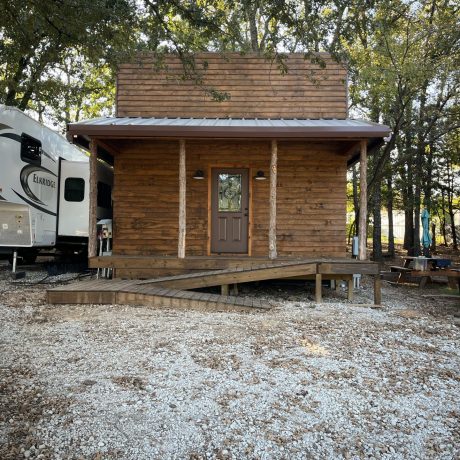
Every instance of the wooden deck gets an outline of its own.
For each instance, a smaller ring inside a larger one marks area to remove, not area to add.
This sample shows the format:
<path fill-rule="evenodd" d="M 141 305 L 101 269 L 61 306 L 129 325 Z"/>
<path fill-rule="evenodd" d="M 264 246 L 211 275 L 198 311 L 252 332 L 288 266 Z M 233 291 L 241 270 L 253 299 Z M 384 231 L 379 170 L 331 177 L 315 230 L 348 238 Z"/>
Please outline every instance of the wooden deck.
<path fill-rule="evenodd" d="M 378 273 L 378 265 L 372 262 L 346 258 L 337 258 L 333 259 L 327 258 L 279 258 L 272 260 L 266 257 L 230 256 L 188 256 L 182 259 L 170 256 L 115 256 L 93 257 L 89 259 L 89 268 L 113 268 L 115 278 L 145 279 L 189 273 L 236 268 L 256 268 L 262 265 L 277 265 L 290 262 L 319 264 L 322 273 L 368 274 L 373 275 Z"/>
<path fill-rule="evenodd" d="M 287 279 L 298 278 L 315 280 L 315 298 L 318 303 L 322 300 L 322 280 L 342 279 L 348 281 L 348 299 L 353 300 L 353 274 L 369 274 L 375 276 L 374 293 L 375 304 L 381 304 L 380 285 L 380 278 L 377 264 L 370 262 L 360 262 L 353 260 L 319 260 L 259 261 L 252 259 L 233 259 L 226 269 L 222 259 L 218 259 L 217 265 L 223 267 L 216 270 L 199 270 L 200 266 L 210 267 L 216 259 L 205 258 L 187 259 L 164 258 L 157 260 L 135 258 L 135 262 L 140 260 L 146 265 L 160 264 L 168 272 L 169 266 L 180 267 L 183 273 L 167 276 L 159 276 L 145 280 L 120 279 L 79 282 L 48 290 L 48 302 L 56 304 L 63 303 L 143 304 L 148 305 L 223 310 L 267 310 L 267 305 L 256 299 L 249 299 L 237 296 L 228 296 L 229 285 L 236 286 L 240 283 L 276 279 Z M 115 267 L 120 265 L 120 257 L 104 257 L 92 259 L 92 266 Z M 223 295 L 196 293 L 188 290 L 221 285 Z M 121 261 L 128 264 L 132 264 L 132 258 L 126 258 Z"/>

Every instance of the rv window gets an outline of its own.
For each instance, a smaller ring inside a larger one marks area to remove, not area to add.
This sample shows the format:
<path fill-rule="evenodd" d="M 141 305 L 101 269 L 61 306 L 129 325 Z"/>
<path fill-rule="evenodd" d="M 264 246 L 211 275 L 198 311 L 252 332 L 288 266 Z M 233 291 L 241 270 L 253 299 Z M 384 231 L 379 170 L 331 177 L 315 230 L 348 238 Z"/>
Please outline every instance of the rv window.
<path fill-rule="evenodd" d="M 21 139 L 21 160 L 32 164 L 39 165 L 41 164 L 41 142 L 22 132 Z"/>
<path fill-rule="evenodd" d="M 84 179 L 80 178 L 69 177 L 65 179 L 64 196 L 64 200 L 71 202 L 79 202 L 83 201 L 84 197 L 85 185 Z"/>
<path fill-rule="evenodd" d="M 111 187 L 107 184 L 102 182 L 98 182 L 97 187 L 97 206 L 102 208 L 111 209 Z"/>

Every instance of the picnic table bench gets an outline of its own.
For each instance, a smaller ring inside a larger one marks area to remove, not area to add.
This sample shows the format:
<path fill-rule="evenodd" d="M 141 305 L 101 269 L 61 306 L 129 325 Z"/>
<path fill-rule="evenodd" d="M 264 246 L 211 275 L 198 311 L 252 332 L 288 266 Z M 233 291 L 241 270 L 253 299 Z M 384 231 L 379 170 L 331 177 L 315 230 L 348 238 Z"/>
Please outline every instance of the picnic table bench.
<path fill-rule="evenodd" d="M 403 266 L 391 266 L 390 271 L 399 273 L 396 283 L 408 281 L 412 278 L 419 278 L 419 288 L 422 289 L 433 276 L 445 276 L 448 280 L 449 287 L 454 288 L 454 290 L 457 285 L 460 293 L 460 268 L 451 267 L 452 263 L 451 259 L 439 258 L 420 258 L 412 256 L 405 256 L 403 259 Z M 416 269 L 416 266 L 424 267 L 421 269 Z"/>

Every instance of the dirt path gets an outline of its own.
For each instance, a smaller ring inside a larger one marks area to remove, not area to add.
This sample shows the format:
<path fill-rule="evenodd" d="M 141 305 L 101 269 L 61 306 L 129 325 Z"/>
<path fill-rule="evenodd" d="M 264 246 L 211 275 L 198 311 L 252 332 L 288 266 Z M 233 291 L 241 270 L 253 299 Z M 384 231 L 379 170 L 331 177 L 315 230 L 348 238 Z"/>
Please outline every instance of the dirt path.
<path fill-rule="evenodd" d="M 303 288 L 284 288 L 260 286 L 247 293 L 280 305 L 267 313 L 212 313 L 120 306 L 49 306 L 44 303 L 44 286 L 13 285 L 0 271 L 0 356 L 1 362 L 0 459 L 34 458 L 147 459 L 293 459 L 324 458 L 451 459 L 460 457 L 460 355 L 459 346 L 460 330 L 455 306 L 429 304 L 414 289 L 384 287 L 385 309 L 376 309 L 346 303 L 344 293 L 328 293 L 320 307 L 311 302 L 312 295 Z M 357 296 L 357 303 L 370 303 L 372 291 L 366 284 Z"/>

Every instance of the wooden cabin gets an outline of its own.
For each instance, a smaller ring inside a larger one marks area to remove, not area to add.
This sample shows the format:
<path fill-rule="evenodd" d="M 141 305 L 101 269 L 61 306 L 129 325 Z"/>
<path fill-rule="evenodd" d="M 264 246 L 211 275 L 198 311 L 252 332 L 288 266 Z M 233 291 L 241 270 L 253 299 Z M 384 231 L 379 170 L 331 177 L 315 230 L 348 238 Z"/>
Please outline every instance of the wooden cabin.
<path fill-rule="evenodd" d="M 180 273 L 185 271 L 223 268 L 239 264 L 296 259 L 351 262 L 346 253 L 346 173 L 351 164 L 362 158 L 362 216 L 366 216 L 365 171 L 367 153 L 381 145 L 384 137 L 389 135 L 388 127 L 361 120 L 347 119 L 347 69 L 326 54 L 319 54 L 315 64 L 301 54 L 289 54 L 286 60 L 287 72 L 281 73 L 276 64 L 256 55 L 202 53 L 196 56 L 196 74 L 191 78 L 184 78 L 182 64 L 176 57 L 168 56 L 158 65 L 152 55 L 145 54 L 119 67 L 117 78 L 116 117 L 95 119 L 68 125 L 68 139 L 91 149 L 93 169 L 97 157 L 108 159 L 114 166 L 113 208 L 114 214 L 113 256 L 104 258 L 96 257 L 94 244 L 90 246 L 90 262 L 93 267 L 109 266 L 114 268 L 118 277 L 145 277 Z M 364 224 L 362 223 L 360 259 L 366 261 Z"/>

